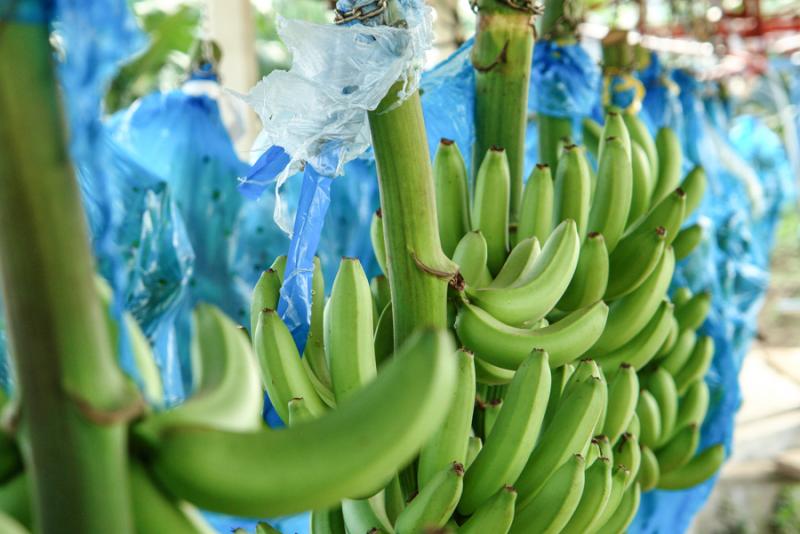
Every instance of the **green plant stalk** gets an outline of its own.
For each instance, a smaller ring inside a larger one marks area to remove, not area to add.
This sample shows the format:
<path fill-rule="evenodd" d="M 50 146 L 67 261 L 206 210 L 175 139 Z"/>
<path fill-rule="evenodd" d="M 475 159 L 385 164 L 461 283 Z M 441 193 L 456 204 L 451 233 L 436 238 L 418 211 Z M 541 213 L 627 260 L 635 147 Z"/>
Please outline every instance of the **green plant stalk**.
<path fill-rule="evenodd" d="M 399 347 L 416 328 L 423 326 L 447 328 L 447 287 L 457 268 L 443 253 L 438 230 L 434 186 L 426 133 L 418 91 L 398 106 L 398 93 L 404 85 L 399 82 L 394 85 L 375 111 L 368 113 L 377 167 L 393 312 L 394 338 L 395 347 Z"/>
<path fill-rule="evenodd" d="M 510 200 L 510 219 L 512 223 L 517 221 L 522 189 L 525 153 L 525 137 L 528 113 L 528 96 L 534 36 L 531 14 L 510 7 L 499 0 L 479 0 L 478 26 L 471 58 L 476 74 L 476 97 L 475 116 L 476 138 L 474 149 L 472 171 L 476 173 L 487 151 L 493 146 L 504 147 L 507 153 L 511 177 Z"/>
<path fill-rule="evenodd" d="M 20 402 L 19 439 L 31 483 L 35 530 L 44 533 L 79 532 L 83 534 L 133 533 L 127 469 L 127 421 L 142 409 L 141 399 L 118 366 L 93 279 L 94 268 L 77 185 L 65 147 L 65 138 L 47 26 L 8 22 L 0 30 L 0 229 L 0 279 Z"/>
<path fill-rule="evenodd" d="M 539 161 L 549 165 L 554 177 L 557 170 L 558 158 L 562 142 L 566 138 L 574 139 L 572 123 L 571 119 L 567 117 L 556 117 L 543 114 L 538 114 L 539 144 Z M 579 0 L 546 0 L 545 5 L 545 10 L 542 18 L 541 31 L 544 38 L 553 40 L 568 39 L 574 43 L 573 35 L 561 35 L 562 31 L 568 29 L 563 23 L 565 1 L 571 1 L 574 7 L 579 5 Z"/>

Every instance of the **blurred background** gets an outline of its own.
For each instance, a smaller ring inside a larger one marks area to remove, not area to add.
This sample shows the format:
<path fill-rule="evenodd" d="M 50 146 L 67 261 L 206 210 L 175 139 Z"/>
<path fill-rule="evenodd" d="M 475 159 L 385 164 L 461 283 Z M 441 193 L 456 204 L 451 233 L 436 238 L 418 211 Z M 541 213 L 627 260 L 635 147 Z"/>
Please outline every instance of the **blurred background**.
<path fill-rule="evenodd" d="M 800 532 L 800 214 L 794 201 L 784 211 L 778 229 L 768 289 L 755 326 L 757 333 L 741 372 L 742 403 L 736 422 L 733 457 L 726 465 L 708 504 L 694 522 L 694 533 Z M 658 52 L 668 66 L 690 68 L 701 80 L 717 80 L 735 116 L 749 114 L 783 140 L 792 176 L 800 175 L 799 109 L 800 103 L 800 3 L 796 0 L 644 0 L 637 2 L 605 2 L 589 12 L 581 31 L 586 48 L 598 58 L 600 41 L 611 26 L 634 31 L 634 38 Z M 332 2 L 319 0 L 136 0 L 130 3 L 150 39 L 146 49 L 118 71 L 104 100 L 109 115 L 158 90 L 167 91 L 181 87 L 192 71 L 203 40 L 213 39 L 222 87 L 244 93 L 271 70 L 288 68 L 292 59 L 277 34 L 279 16 L 318 22 L 332 22 Z M 467 0 L 430 0 L 436 11 L 436 45 L 427 58 L 429 66 L 437 64 L 464 43 L 474 31 L 474 16 Z M 223 119 L 235 141 L 240 158 L 251 161 L 250 147 L 259 129 L 258 118 L 231 98 L 222 109 Z"/>

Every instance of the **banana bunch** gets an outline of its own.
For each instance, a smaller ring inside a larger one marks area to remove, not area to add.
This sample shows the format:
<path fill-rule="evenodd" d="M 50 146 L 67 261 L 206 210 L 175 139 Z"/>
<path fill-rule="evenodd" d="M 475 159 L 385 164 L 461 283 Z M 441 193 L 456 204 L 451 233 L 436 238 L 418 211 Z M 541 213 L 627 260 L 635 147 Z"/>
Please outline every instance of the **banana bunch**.
<path fill-rule="evenodd" d="M 699 430 L 708 407 L 708 389 L 703 380 L 713 356 L 713 341 L 696 333 L 709 310 L 710 295 L 677 290 L 670 301 L 668 293 L 676 262 L 689 254 L 703 237 L 698 224 L 681 229 L 704 195 L 705 175 L 698 167 L 681 180 L 681 151 L 676 135 L 664 128 L 654 140 L 635 115 L 611 110 L 604 125 L 585 123 L 586 148 L 564 141 L 555 176 L 547 165 L 537 165 L 525 185 L 517 222 L 510 222 L 509 170 L 502 148 L 489 149 L 470 188 L 463 158 L 455 144 L 443 139 L 434 160 L 437 214 L 443 250 L 460 267 L 449 294 L 450 322 L 461 346 L 459 390 L 445 423 L 403 475 L 400 485 L 429 496 L 427 484 L 453 465 L 463 465 L 463 486 L 451 519 L 445 517 L 454 495 L 444 495 L 436 518 L 424 526 L 481 532 L 624 532 L 637 511 L 641 493 L 654 488 L 680 489 L 698 484 L 715 473 L 725 456 L 721 444 L 698 452 Z M 405 508 L 392 483 L 369 501 L 374 521 L 352 525 L 342 513 L 348 532 L 416 532 L 395 521 Z M 374 310 L 378 311 L 374 339 L 377 362 L 391 352 L 392 305 L 385 276 L 372 279 Z M 383 271 L 387 272 L 380 211 L 372 224 L 373 245 Z M 597 171 L 590 165 L 586 150 L 598 161 Z M 315 532 L 330 533 L 321 522 Z"/>

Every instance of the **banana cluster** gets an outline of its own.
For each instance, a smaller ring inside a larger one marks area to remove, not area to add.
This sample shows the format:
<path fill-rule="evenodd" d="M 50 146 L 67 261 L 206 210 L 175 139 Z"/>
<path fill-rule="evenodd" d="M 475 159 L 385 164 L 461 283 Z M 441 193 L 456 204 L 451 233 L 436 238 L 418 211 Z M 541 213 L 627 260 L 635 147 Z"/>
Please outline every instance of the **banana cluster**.
<path fill-rule="evenodd" d="M 525 184 L 517 222 L 510 222 L 510 175 L 504 150 L 489 149 L 471 185 L 462 156 L 454 143 L 442 140 L 434 162 L 438 223 L 443 250 L 460 267 L 449 293 L 449 321 L 458 341 L 456 387 L 444 421 L 412 462 L 376 493 L 313 513 L 313 534 L 384 532 L 411 533 L 434 529 L 468 532 L 559 533 L 624 532 L 638 510 L 641 493 L 655 488 L 678 489 L 694 486 L 716 473 L 724 458 L 724 447 L 715 444 L 699 452 L 699 430 L 708 407 L 708 389 L 703 379 L 713 358 L 713 340 L 697 333 L 710 307 L 710 296 L 679 289 L 668 299 L 676 261 L 688 255 L 703 237 L 700 226 L 681 229 L 704 195 L 705 175 L 699 167 L 681 179 L 681 150 L 674 132 L 663 128 L 654 140 L 634 115 L 611 110 L 603 127 L 589 121 L 585 125 L 585 148 L 564 140 L 556 169 L 538 164 Z M 354 269 L 344 259 L 322 322 L 349 339 L 342 343 L 322 339 L 330 375 L 347 360 L 349 384 L 369 379 L 392 355 L 392 309 L 386 277 L 372 279 L 372 306 L 341 298 L 340 279 Z M 370 229 L 376 254 L 384 273 L 388 273 L 381 216 L 377 211 Z M 348 283 L 349 293 L 366 295 L 368 284 L 359 272 L 359 284 Z M 374 325 L 372 349 L 358 326 Z M 335 310 L 348 310 L 341 326 L 334 325 Z M 335 377 L 327 386 L 339 398 Z M 323 370 L 313 380 L 325 388 Z M 596 172 L 587 153 L 597 161 Z"/>

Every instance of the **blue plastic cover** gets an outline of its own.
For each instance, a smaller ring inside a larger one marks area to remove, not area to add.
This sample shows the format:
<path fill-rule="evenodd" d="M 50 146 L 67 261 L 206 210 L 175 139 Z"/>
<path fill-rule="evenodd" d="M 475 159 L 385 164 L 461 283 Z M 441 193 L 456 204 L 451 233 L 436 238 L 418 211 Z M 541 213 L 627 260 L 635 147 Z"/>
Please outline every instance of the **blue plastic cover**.
<path fill-rule="evenodd" d="M 562 44 L 552 40 L 538 40 L 534 48 L 529 99 L 529 108 L 538 113 L 556 117 L 569 118 L 581 118 L 589 115 L 596 100 L 601 79 L 599 67 L 579 43 Z"/>
<path fill-rule="evenodd" d="M 650 52 L 648 65 L 635 73 L 645 90 L 640 116 L 652 133 L 667 125 L 677 131 L 682 129 L 682 117 L 679 96 L 679 86 L 671 79 L 669 71 L 665 69 L 656 52 Z"/>

